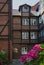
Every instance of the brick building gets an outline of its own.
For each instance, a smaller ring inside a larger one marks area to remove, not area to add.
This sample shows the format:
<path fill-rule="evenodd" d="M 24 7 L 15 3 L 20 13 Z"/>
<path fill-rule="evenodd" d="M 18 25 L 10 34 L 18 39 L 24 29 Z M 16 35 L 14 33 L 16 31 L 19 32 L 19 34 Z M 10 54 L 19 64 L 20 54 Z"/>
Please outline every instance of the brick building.
<path fill-rule="evenodd" d="M 32 12 L 31 14 L 31 11 L 34 11 L 34 7 L 36 11 L 37 7 L 38 6 L 33 7 L 35 6 L 32 7 L 26 4 L 22 4 L 24 5 L 19 6 L 19 11 L 15 9 L 13 9 L 13 14 L 12 12 L 13 18 L 13 39 L 12 43 L 13 47 L 13 58 L 19 58 L 20 56 L 21 55 L 26 54 L 28 50 L 32 48 L 36 43 L 38 44 L 39 43 L 38 38 L 38 26 L 39 20 L 39 16 L 35 16 Z"/>
<path fill-rule="evenodd" d="M 11 36 L 12 31 L 11 33 L 11 31 L 12 27 L 11 29 L 11 24 L 12 14 L 11 16 L 12 8 L 12 0 L 0 0 L 0 51 L 1 49 L 6 51 L 7 53 L 8 58 L 9 60 L 12 56 L 12 49 L 11 51 L 12 46 L 11 43 L 12 45 Z M 10 58 L 10 56 L 11 56 L 11 57 Z"/>
<path fill-rule="evenodd" d="M 33 6 L 32 7 L 27 4 L 24 4 L 19 6 L 19 10 L 13 9 L 12 11 L 12 0 L 11 1 L 9 0 L 0 0 L 0 49 L 2 49 L 6 51 L 8 56 L 8 59 L 13 59 L 11 58 L 16 59 L 20 58 L 21 55 L 26 54 L 28 50 L 32 48 L 34 44 L 35 46 L 36 42 L 38 44 L 40 39 L 42 38 L 39 36 L 39 34 L 40 32 L 38 31 L 42 30 L 43 27 L 44 29 L 43 25 L 41 29 L 41 26 L 39 22 L 39 17 L 41 17 L 41 14 L 40 16 L 36 14 L 38 13 L 35 12 L 39 4 L 40 3 L 38 3 Z M 39 23 L 40 27 L 38 25 Z M 41 40 L 40 44 L 42 42 Z M 44 40 L 43 38 L 42 40 Z"/>

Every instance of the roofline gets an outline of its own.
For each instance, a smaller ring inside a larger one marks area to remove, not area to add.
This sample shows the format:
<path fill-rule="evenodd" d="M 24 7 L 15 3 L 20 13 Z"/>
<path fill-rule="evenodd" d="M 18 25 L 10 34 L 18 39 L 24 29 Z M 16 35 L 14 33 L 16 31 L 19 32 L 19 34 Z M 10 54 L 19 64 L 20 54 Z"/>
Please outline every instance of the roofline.
<path fill-rule="evenodd" d="M 37 5 L 38 4 L 39 6 L 39 2 L 38 2 L 32 6 L 30 7 L 33 7 Z"/>
<path fill-rule="evenodd" d="M 25 4 L 18 6 L 21 7 L 25 5 L 26 5 L 30 7 L 31 7 L 31 6 L 25 3 Z"/>

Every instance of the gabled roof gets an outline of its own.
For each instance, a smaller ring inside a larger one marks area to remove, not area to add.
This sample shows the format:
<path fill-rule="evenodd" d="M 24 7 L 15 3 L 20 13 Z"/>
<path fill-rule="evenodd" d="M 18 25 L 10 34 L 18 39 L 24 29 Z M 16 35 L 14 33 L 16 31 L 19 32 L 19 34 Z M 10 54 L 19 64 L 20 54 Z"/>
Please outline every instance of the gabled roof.
<path fill-rule="evenodd" d="M 38 16 L 43 14 L 44 12 L 44 6 L 41 10 L 37 11 L 31 11 L 31 12 L 34 16 Z"/>
<path fill-rule="evenodd" d="M 31 8 L 32 11 L 36 11 L 37 7 L 38 9 L 39 2 L 37 3 L 33 6 Z"/>
<path fill-rule="evenodd" d="M 25 6 L 25 5 L 29 7 L 31 7 L 31 6 L 25 3 L 25 4 L 18 6 L 20 7 Z"/>
<path fill-rule="evenodd" d="M 39 2 L 33 6 L 32 7 L 26 4 L 25 4 L 19 6 L 21 7 L 25 5 L 29 7 L 31 7 L 31 14 L 35 15 L 33 16 L 38 16 L 39 14 L 40 13 L 36 12 L 36 10 L 39 4 Z M 12 15 L 15 16 L 21 16 L 21 11 L 16 10 L 18 9 L 13 9 L 12 11 Z"/>

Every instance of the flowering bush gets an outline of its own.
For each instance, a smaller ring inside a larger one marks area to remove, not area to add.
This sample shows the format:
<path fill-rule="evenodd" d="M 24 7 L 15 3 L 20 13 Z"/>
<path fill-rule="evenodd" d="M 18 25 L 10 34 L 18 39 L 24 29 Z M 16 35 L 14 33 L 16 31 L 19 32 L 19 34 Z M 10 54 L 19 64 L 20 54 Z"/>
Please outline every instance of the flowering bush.
<path fill-rule="evenodd" d="M 21 61 L 25 64 L 23 65 L 44 65 L 44 45 L 42 44 L 37 44 L 29 51 L 28 52 L 28 53 L 20 57 Z"/>
<path fill-rule="evenodd" d="M 2 50 L 0 50 L 0 65 L 4 65 L 7 64 L 7 60 L 6 59 L 7 55 L 6 51 Z"/>

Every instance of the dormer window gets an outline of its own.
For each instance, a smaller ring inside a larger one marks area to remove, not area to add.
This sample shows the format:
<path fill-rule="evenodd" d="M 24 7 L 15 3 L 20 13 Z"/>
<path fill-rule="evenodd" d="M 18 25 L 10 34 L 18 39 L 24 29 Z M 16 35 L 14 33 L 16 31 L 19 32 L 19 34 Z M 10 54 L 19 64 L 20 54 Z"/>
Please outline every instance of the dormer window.
<path fill-rule="evenodd" d="M 22 12 L 29 12 L 29 7 L 25 6 L 22 7 Z"/>

